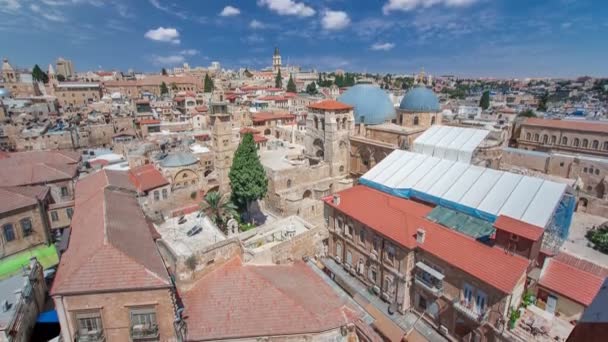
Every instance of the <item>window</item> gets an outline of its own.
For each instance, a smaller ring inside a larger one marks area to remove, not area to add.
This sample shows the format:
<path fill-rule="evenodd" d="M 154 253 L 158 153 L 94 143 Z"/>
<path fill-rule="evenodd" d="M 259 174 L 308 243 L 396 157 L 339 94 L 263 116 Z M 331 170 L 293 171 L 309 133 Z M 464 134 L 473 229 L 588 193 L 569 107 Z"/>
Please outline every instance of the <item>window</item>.
<path fill-rule="evenodd" d="M 576 147 L 578 147 L 580 144 L 580 142 L 578 138 L 575 138 L 573 142 L 573 146 Z"/>
<path fill-rule="evenodd" d="M 82 313 L 76 314 L 76 320 L 78 331 L 78 335 L 81 336 L 94 335 L 101 334 L 103 330 L 101 316 L 99 312 L 91 312 L 87 313 Z"/>
<path fill-rule="evenodd" d="M 6 242 L 9 242 L 15 240 L 15 234 L 14 229 L 12 224 L 8 223 L 3 226 L 3 232 L 5 239 Z"/>
<path fill-rule="evenodd" d="M 419 120 L 418 116 L 414 116 L 413 123 L 414 127 L 415 126 L 419 125 Z"/>
<path fill-rule="evenodd" d="M 603 143 L 603 150 L 608 150 L 608 141 L 607 141 Z"/>
<path fill-rule="evenodd" d="M 589 142 L 587 139 L 583 139 L 582 143 L 582 147 L 584 148 L 588 148 Z"/>
<path fill-rule="evenodd" d="M 351 252 L 347 250 L 346 255 L 346 263 L 350 265 L 352 265 L 352 254 Z"/>
<path fill-rule="evenodd" d="M 392 262 L 394 260 L 395 256 L 395 250 L 394 246 L 389 245 L 387 248 L 387 251 L 386 256 L 388 260 Z"/>
<path fill-rule="evenodd" d="M 158 190 L 156 190 L 153 192 L 154 198 L 154 200 L 157 201 L 160 199 L 160 194 Z"/>
<path fill-rule="evenodd" d="M 485 312 L 487 304 L 487 295 L 481 291 L 477 289 L 476 302 L 476 307 L 477 313 L 481 314 Z"/>
<path fill-rule="evenodd" d="M 592 148 L 594 149 L 598 149 L 599 147 L 599 142 L 598 140 L 594 140 L 592 143 Z"/>
<path fill-rule="evenodd" d="M 68 190 L 68 188 L 66 187 L 61 187 L 61 196 L 63 197 L 67 197 L 69 195 Z"/>
<path fill-rule="evenodd" d="M 586 173 L 588 172 L 588 168 L 586 167 L 584 167 L 583 172 Z"/>
<path fill-rule="evenodd" d="M 368 276 L 370 281 L 375 284 L 376 282 L 377 276 L 377 272 L 376 268 L 372 266 L 373 267 L 370 267 Z"/>
<path fill-rule="evenodd" d="M 353 236 L 353 227 L 351 225 L 347 225 L 347 235 L 351 237 Z"/>
<path fill-rule="evenodd" d="M 535 133 L 534 136 L 534 141 L 537 142 L 539 141 L 539 137 L 540 137 L 538 133 Z"/>
<path fill-rule="evenodd" d="M 560 162 L 559 166 L 560 164 L 560 167 L 562 167 L 564 166 L 564 162 Z"/>
<path fill-rule="evenodd" d="M 140 308 L 136 309 L 131 309 L 130 313 L 132 332 L 132 337 L 150 337 L 148 336 L 156 335 L 158 331 L 157 326 L 156 313 L 154 308 Z"/>
<path fill-rule="evenodd" d="M 473 293 L 473 287 L 470 285 L 465 283 L 463 289 L 463 300 L 466 306 L 472 303 Z"/>
<path fill-rule="evenodd" d="M 359 239 L 361 243 L 365 243 L 365 230 L 364 228 L 360 228 L 359 233 Z"/>
<path fill-rule="evenodd" d="M 340 231 L 341 232 L 342 232 L 344 227 L 344 223 L 342 219 L 340 218 L 339 218 L 335 221 L 337 221 L 337 225 Z"/>
<path fill-rule="evenodd" d="M 162 197 L 163 199 L 167 199 L 168 197 L 168 192 L 166 188 L 164 189 L 162 189 Z"/>
<path fill-rule="evenodd" d="M 529 133 L 526 133 L 526 140 L 531 140 L 531 133 L 527 132 Z"/>
<path fill-rule="evenodd" d="M 542 139 L 544 140 L 542 140 L 543 144 L 547 144 L 548 142 L 548 135 L 545 134 L 545 136 L 544 134 Z"/>
<path fill-rule="evenodd" d="M 551 144 L 556 144 L 556 139 L 558 138 L 554 135 L 552 135 L 551 138 Z"/>
<path fill-rule="evenodd" d="M 72 208 L 67 208 L 66 211 L 68 218 L 70 218 L 71 219 L 73 215 L 74 209 Z"/>
<path fill-rule="evenodd" d="M 291 179 L 288 179 L 287 182 L 287 188 L 290 188 L 292 186 L 292 182 Z"/>
<path fill-rule="evenodd" d="M 380 246 L 380 239 L 378 237 L 374 237 L 373 242 L 373 250 L 377 253 L 379 252 Z"/>
<path fill-rule="evenodd" d="M 342 258 L 343 255 L 342 251 L 342 247 L 341 243 L 337 243 L 336 246 L 336 256 L 340 258 Z"/>
<path fill-rule="evenodd" d="M 567 137 L 562 137 L 562 141 L 561 143 L 562 145 L 566 145 L 568 144 L 568 140 Z"/>
<path fill-rule="evenodd" d="M 51 219 L 54 223 L 55 222 L 59 220 L 57 211 L 51 211 Z"/>
<path fill-rule="evenodd" d="M 596 169 L 595 171 L 595 175 L 599 175 L 599 169 Z"/>
<path fill-rule="evenodd" d="M 23 235 L 24 237 L 29 236 L 31 235 L 33 231 L 32 227 L 32 223 L 30 218 L 24 218 L 20 220 L 20 224 L 22 229 Z"/>

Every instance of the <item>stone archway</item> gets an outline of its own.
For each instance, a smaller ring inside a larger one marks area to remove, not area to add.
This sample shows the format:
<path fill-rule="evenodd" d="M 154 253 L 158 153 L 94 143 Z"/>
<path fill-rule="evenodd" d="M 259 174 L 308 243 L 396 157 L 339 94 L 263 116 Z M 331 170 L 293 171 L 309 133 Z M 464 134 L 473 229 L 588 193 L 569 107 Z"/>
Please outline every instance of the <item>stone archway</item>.
<path fill-rule="evenodd" d="M 581 197 L 578 202 L 576 207 L 576 211 L 581 212 L 585 212 L 587 211 L 588 203 L 588 199 L 583 197 Z"/>
<path fill-rule="evenodd" d="M 267 135 L 265 136 L 271 135 L 271 130 L 268 128 L 264 130 L 264 135 Z"/>
<path fill-rule="evenodd" d="M 310 190 L 306 190 L 303 194 L 302 198 L 304 199 L 308 198 L 312 198 L 312 191 Z"/>
<path fill-rule="evenodd" d="M 324 158 L 324 144 L 322 140 L 318 138 L 316 139 L 315 139 L 313 143 L 313 147 L 315 151 L 314 155 L 319 158 Z"/>

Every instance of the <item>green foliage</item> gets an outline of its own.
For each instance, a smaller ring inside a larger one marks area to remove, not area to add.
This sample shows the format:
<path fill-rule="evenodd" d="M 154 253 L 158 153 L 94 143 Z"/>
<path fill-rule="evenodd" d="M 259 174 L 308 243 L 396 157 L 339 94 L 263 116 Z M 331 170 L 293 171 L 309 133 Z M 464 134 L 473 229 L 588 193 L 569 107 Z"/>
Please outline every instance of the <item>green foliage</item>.
<path fill-rule="evenodd" d="M 343 75 L 336 75 L 335 78 L 334 83 L 339 87 L 349 87 L 354 85 L 355 83 L 355 75 L 351 73 L 346 73 Z"/>
<path fill-rule="evenodd" d="M 523 296 L 522 303 L 521 307 L 522 306 L 525 308 L 530 305 L 534 304 L 534 300 L 535 296 L 531 293 L 527 293 Z"/>
<path fill-rule="evenodd" d="M 176 83 L 173 82 L 169 85 L 171 86 L 171 90 L 176 91 L 178 89 Z"/>
<path fill-rule="evenodd" d="M 540 97 L 539 102 L 537 109 L 538 111 L 545 112 L 547 111 L 547 104 L 549 97 L 549 96 L 548 92 L 546 92 Z"/>
<path fill-rule="evenodd" d="M 230 219 L 238 216 L 237 208 L 226 196 L 222 196 L 219 192 L 213 191 L 206 194 L 204 198 L 204 201 L 201 205 L 201 210 L 205 212 L 217 226 L 223 229 L 225 228 L 225 225 L 228 221 Z"/>
<path fill-rule="evenodd" d="M 593 248 L 605 254 L 608 254 L 608 224 L 604 224 L 597 228 L 589 230 L 586 234 L 586 238 L 593 244 Z"/>
<path fill-rule="evenodd" d="M 40 82 L 47 83 L 49 79 L 47 74 L 41 70 L 41 68 L 36 64 L 33 69 L 32 72 L 32 78 L 36 81 Z"/>
<path fill-rule="evenodd" d="M 287 92 L 289 92 L 296 93 L 297 91 L 296 85 L 293 79 L 292 75 L 291 74 L 287 85 Z"/>
<path fill-rule="evenodd" d="M 489 90 L 485 90 L 487 91 L 484 91 L 480 100 L 480 107 L 484 110 L 488 109 L 490 106 L 490 94 Z"/>
<path fill-rule="evenodd" d="M 508 323 L 509 329 L 513 329 L 515 326 L 515 324 L 520 317 L 521 314 L 520 313 L 519 309 L 513 308 L 512 306 L 511 310 Z"/>
<path fill-rule="evenodd" d="M 169 90 L 165 82 L 163 81 L 160 86 L 160 91 L 161 95 L 168 94 Z"/>
<path fill-rule="evenodd" d="M 206 73 L 204 80 L 204 91 L 205 93 L 209 93 L 213 91 L 214 89 L 214 85 L 213 81 L 209 75 L 207 74 Z"/>
<path fill-rule="evenodd" d="M 537 117 L 536 113 L 531 109 L 528 109 L 523 111 L 518 114 L 518 117 L 525 117 L 532 118 Z"/>
<path fill-rule="evenodd" d="M 57 75 L 56 76 L 57 80 L 60 82 L 64 82 L 66 79 L 64 75 L 59 74 Z"/>
<path fill-rule="evenodd" d="M 282 88 L 283 84 L 281 72 L 281 70 L 279 69 L 275 79 L 275 87 L 278 88 Z"/>
<path fill-rule="evenodd" d="M 169 75 L 168 74 L 165 68 L 162 68 L 161 73 L 161 75 L 165 76 Z"/>
<path fill-rule="evenodd" d="M 246 68 L 244 72 L 244 75 L 248 78 L 254 77 L 253 76 L 253 74 Z"/>
<path fill-rule="evenodd" d="M 315 83 L 314 81 L 307 85 L 306 89 L 306 93 L 308 93 L 310 95 L 314 95 L 318 93 L 318 91 Z"/>
<path fill-rule="evenodd" d="M 229 174 L 232 191 L 232 198 L 241 208 L 245 207 L 248 213 L 250 213 L 250 207 L 253 202 L 264 197 L 267 193 L 268 183 L 267 177 L 258 155 L 256 146 L 251 132 L 244 135 L 244 136 L 235 153 L 232 165 Z"/>
<path fill-rule="evenodd" d="M 188 257 L 185 261 L 186 266 L 192 271 L 194 271 L 196 268 L 198 264 L 198 261 L 195 255 L 193 253 L 192 255 Z"/>

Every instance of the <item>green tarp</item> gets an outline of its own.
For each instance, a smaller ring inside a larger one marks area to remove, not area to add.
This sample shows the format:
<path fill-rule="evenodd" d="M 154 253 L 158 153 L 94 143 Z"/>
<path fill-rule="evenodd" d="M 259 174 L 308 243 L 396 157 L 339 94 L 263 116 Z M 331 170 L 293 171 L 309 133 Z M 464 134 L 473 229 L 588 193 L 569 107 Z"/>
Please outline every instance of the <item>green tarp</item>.
<path fill-rule="evenodd" d="M 45 270 L 58 264 L 59 258 L 55 247 L 52 243 L 51 245 L 40 245 L 18 253 L 11 255 L 0 260 L 0 279 L 15 274 L 28 265 L 31 258 L 36 257 Z"/>
<path fill-rule="evenodd" d="M 495 229 L 490 222 L 476 218 L 457 211 L 440 206 L 436 206 L 427 216 L 427 218 L 444 226 L 453 229 L 477 239 L 488 239 L 495 231 Z"/>

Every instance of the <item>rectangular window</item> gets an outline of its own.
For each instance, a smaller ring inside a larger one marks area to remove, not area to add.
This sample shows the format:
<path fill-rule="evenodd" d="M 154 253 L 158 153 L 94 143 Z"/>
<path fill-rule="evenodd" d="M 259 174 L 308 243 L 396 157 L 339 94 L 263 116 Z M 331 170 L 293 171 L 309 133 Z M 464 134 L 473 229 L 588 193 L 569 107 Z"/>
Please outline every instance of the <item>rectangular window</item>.
<path fill-rule="evenodd" d="M 352 265 L 352 254 L 351 252 L 347 250 L 346 255 L 346 263 L 350 265 Z"/>
<path fill-rule="evenodd" d="M 167 199 L 168 197 L 168 193 L 167 189 L 162 189 L 162 197 L 163 199 Z"/>
<path fill-rule="evenodd" d="M 156 313 L 154 308 L 139 308 L 130 310 L 131 328 L 131 336 L 133 340 L 144 339 L 148 339 L 158 337 L 158 327 L 156 317 Z"/>
<path fill-rule="evenodd" d="M 15 240 L 15 234 L 13 225 L 9 223 L 10 224 L 5 224 L 3 227 L 3 231 L 4 237 L 6 242 L 9 242 Z"/>
<path fill-rule="evenodd" d="M 57 211 L 52 211 L 51 214 L 51 218 L 53 222 L 55 222 L 59 220 Z"/>
<path fill-rule="evenodd" d="M 85 313 L 79 313 L 75 314 L 78 331 L 78 336 L 86 339 L 87 337 L 92 338 L 99 337 L 103 336 L 103 328 L 102 324 L 101 315 L 99 312 L 89 312 Z"/>
<path fill-rule="evenodd" d="M 63 197 L 67 197 L 69 195 L 68 192 L 68 188 L 66 187 L 61 187 L 61 196 Z"/>
<path fill-rule="evenodd" d="M 160 199 L 160 194 L 158 190 L 156 190 L 153 192 L 154 198 L 154 200 L 157 201 Z"/>
<path fill-rule="evenodd" d="M 473 287 L 468 284 L 464 284 L 463 293 L 463 299 L 465 304 L 467 305 L 472 304 L 472 301 Z"/>
<path fill-rule="evenodd" d="M 66 213 L 69 219 L 71 219 L 73 215 L 74 209 L 72 208 L 67 208 L 66 211 Z"/>
<path fill-rule="evenodd" d="M 30 218 L 24 218 L 20 220 L 21 229 L 22 227 L 23 236 L 26 237 L 31 235 L 33 231 L 32 227 L 32 223 Z"/>
<path fill-rule="evenodd" d="M 393 246 L 389 245 L 387 248 L 387 251 L 386 256 L 389 261 L 394 261 L 395 255 L 395 248 Z"/>
<path fill-rule="evenodd" d="M 487 295 L 481 291 L 477 290 L 476 301 L 476 307 L 477 313 L 481 314 L 485 312 L 487 305 Z"/>
<path fill-rule="evenodd" d="M 360 227 L 359 234 L 359 239 L 361 243 L 365 243 L 365 229 L 361 228 Z"/>

